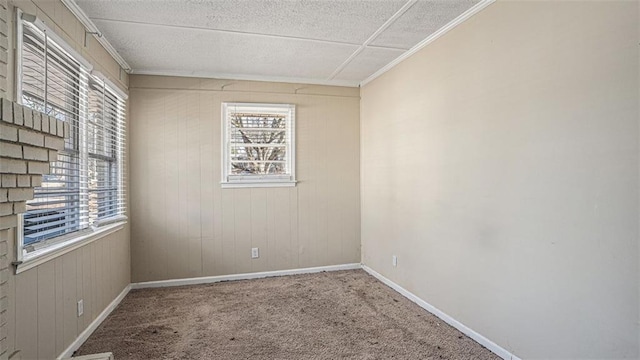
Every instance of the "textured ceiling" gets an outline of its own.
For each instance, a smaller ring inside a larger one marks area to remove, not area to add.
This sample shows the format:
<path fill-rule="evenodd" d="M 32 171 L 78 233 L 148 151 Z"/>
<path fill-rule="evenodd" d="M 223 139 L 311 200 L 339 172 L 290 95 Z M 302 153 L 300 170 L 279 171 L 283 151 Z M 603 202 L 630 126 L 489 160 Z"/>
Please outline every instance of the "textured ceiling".
<path fill-rule="evenodd" d="M 176 75 L 317 83 L 354 86 L 475 5 L 481 0 L 239 0 L 75 0 L 125 60 L 131 65 L 133 73 Z"/>

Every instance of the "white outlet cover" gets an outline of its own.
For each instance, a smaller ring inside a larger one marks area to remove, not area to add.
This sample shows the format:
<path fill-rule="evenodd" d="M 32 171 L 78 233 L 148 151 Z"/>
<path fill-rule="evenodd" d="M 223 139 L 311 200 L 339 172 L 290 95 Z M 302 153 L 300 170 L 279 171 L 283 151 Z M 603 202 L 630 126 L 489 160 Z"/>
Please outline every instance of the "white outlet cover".
<path fill-rule="evenodd" d="M 398 256 L 394 255 L 392 257 L 392 264 L 395 268 L 397 265 L 397 257 Z"/>
<path fill-rule="evenodd" d="M 78 317 L 83 315 L 84 310 L 83 307 L 83 299 L 82 299 L 77 302 L 77 315 Z"/>
<path fill-rule="evenodd" d="M 258 258 L 259 258 L 259 248 L 252 248 L 251 251 L 251 256 L 253 259 Z"/>

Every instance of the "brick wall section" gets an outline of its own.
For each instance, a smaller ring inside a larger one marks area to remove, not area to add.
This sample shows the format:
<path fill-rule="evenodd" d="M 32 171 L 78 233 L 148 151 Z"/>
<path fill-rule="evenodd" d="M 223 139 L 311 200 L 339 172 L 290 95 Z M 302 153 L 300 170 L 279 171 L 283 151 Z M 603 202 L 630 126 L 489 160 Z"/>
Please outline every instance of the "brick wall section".
<path fill-rule="evenodd" d="M 26 212 L 26 201 L 32 199 L 34 195 L 34 187 L 40 186 L 42 182 L 42 175 L 50 172 L 50 162 L 55 161 L 57 157 L 57 151 L 64 149 L 64 140 L 70 133 L 69 124 L 46 115 L 29 109 L 0 97 L 0 360 L 7 359 L 9 355 L 7 341 L 8 282 L 12 255 L 8 253 L 11 229 L 17 227 L 17 214 Z M 2 8 L 3 0 L 0 0 L 0 12 Z M 2 30 L 2 23 L 0 19 L 0 33 Z M 0 75 L 0 87 L 2 87 L 2 79 Z"/>
<path fill-rule="evenodd" d="M 33 188 L 41 184 L 43 174 L 48 174 L 50 170 L 50 162 L 55 161 L 58 150 L 64 149 L 64 139 L 70 132 L 69 124 L 46 115 L 29 109 L 6 99 L 1 99 L 0 104 L 0 230 L 16 226 L 16 215 L 25 211 L 25 202 L 33 198 Z M 47 126 L 41 126 L 46 122 Z"/>
<path fill-rule="evenodd" d="M 7 323 L 9 300 L 8 302 L 9 285 L 7 281 L 10 263 L 9 257 L 8 242 L 10 238 L 11 231 L 5 227 L 9 224 L 0 224 L 0 272 L 2 275 L 0 277 L 0 360 L 8 359 L 8 341 L 7 337 L 8 327 Z M 8 97 L 8 62 L 9 54 L 8 33 L 9 23 L 8 10 L 8 4 L 7 0 L 0 0 L 0 97 L 4 98 Z M 8 191 L 5 193 L 3 189 L 0 193 L 0 214 L 7 214 L 11 207 L 12 217 L 15 203 L 8 203 Z M 16 222 L 11 217 L 7 218 L 6 215 L 2 215 L 4 220 L 0 221 L 12 224 Z M 0 155 L 5 152 L 0 148 Z M 0 185 L 2 176 L 0 174 Z"/>

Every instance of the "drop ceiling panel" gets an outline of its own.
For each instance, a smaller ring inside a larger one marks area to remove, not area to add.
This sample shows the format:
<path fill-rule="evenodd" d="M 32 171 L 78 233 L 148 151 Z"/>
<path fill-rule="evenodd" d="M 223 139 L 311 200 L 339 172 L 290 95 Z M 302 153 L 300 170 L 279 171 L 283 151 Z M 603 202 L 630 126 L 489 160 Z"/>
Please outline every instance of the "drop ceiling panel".
<path fill-rule="evenodd" d="M 200 27 L 214 29 L 316 39 L 357 44 L 361 44 L 389 18 L 405 4 L 407 0 L 272 0 L 250 1 L 226 0 L 189 0 L 185 1 L 171 0 L 148 1 L 132 0 L 75 0 L 92 20 L 106 19 L 190 27 Z"/>
<path fill-rule="evenodd" d="M 135 73 L 315 83 L 355 86 L 482 0 L 109 0 L 74 0 L 78 4 L 130 66 Z"/>
<path fill-rule="evenodd" d="M 341 72 L 336 75 L 334 79 L 338 80 L 359 82 L 368 77 L 384 66 L 404 53 L 404 50 L 399 50 L 375 48 L 365 48 L 362 52 L 357 55 Z"/>
<path fill-rule="evenodd" d="M 479 2 L 481 0 L 420 0 L 415 4 L 384 31 L 371 43 L 372 45 L 390 47 L 409 49 L 441 28 Z"/>
<path fill-rule="evenodd" d="M 115 44 L 118 51 L 127 60 L 134 70 L 146 73 L 170 73 L 178 75 L 194 75 L 205 76 L 237 75 L 265 78 L 272 77 L 298 79 L 327 79 L 337 67 L 345 61 L 358 47 L 354 45 L 320 42 L 276 37 L 214 32 L 203 30 L 95 20 L 96 24 L 110 41 Z"/>

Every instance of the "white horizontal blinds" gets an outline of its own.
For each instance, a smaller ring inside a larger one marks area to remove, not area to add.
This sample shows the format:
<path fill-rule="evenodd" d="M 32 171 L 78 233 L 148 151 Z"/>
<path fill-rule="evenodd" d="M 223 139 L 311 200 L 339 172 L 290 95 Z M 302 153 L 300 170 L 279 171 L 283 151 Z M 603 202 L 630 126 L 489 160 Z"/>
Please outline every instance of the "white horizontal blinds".
<path fill-rule="evenodd" d="M 93 78 L 89 80 L 88 103 L 88 115 L 86 125 L 87 162 L 88 166 L 87 173 L 87 183 L 89 195 L 88 203 L 89 209 L 89 223 L 93 224 L 98 220 L 103 220 L 125 213 L 124 174 L 124 158 L 123 160 L 125 138 L 124 129 L 124 102 L 100 80 Z"/>
<path fill-rule="evenodd" d="M 288 162 L 290 154 L 291 136 L 290 107 L 262 107 L 249 105 L 234 105 L 230 106 L 227 113 L 228 128 L 229 163 L 228 174 L 233 175 L 286 175 L 290 174 Z"/>
<path fill-rule="evenodd" d="M 109 121 L 111 132 L 111 137 L 117 158 L 117 171 L 116 175 L 117 185 L 117 198 L 116 215 L 126 215 L 126 180 L 127 176 L 126 171 L 126 103 L 124 99 L 117 95 L 118 93 L 113 91 L 105 84 L 105 114 Z M 107 212 L 104 216 L 100 216 L 101 220 L 112 213 Z"/>
<path fill-rule="evenodd" d="M 37 110 L 44 111 L 45 85 L 45 52 L 44 37 L 41 32 L 34 28 L 25 25 L 23 28 L 23 36 L 21 53 L 22 65 L 22 77 L 21 81 L 22 91 L 22 101 L 24 105 Z"/>
<path fill-rule="evenodd" d="M 29 246 L 38 242 L 70 233 L 117 219 L 125 212 L 125 119 L 125 101 L 100 79 L 89 74 L 81 64 L 48 37 L 46 33 L 30 23 L 22 22 L 21 69 L 20 85 L 22 102 L 26 106 L 61 120 L 70 125 L 71 134 L 65 140 L 65 149 L 58 152 L 57 160 L 51 165 L 51 175 L 44 175 L 42 186 L 35 189 L 35 198 L 27 203 L 27 212 L 24 216 L 24 241 L 27 251 L 34 248 Z"/>
<path fill-rule="evenodd" d="M 35 198 L 27 203 L 27 212 L 24 217 L 24 246 L 43 240 L 86 228 L 87 208 L 83 204 L 83 192 L 81 188 L 82 166 L 80 159 L 80 119 L 83 114 L 85 101 L 81 89 L 87 81 L 87 74 L 81 66 L 63 50 L 47 38 L 46 34 L 30 24 L 23 22 L 23 35 L 21 53 L 22 67 L 21 78 L 22 100 L 24 105 L 70 124 L 71 134 L 66 140 L 64 150 L 59 152 L 57 160 L 51 164 L 51 173 L 43 177 L 42 186 L 35 189 Z"/>

